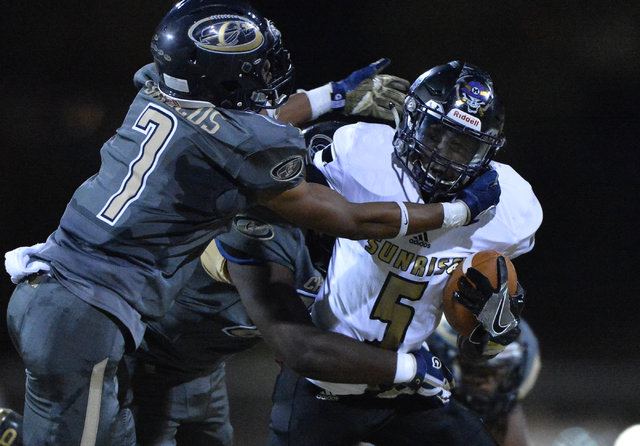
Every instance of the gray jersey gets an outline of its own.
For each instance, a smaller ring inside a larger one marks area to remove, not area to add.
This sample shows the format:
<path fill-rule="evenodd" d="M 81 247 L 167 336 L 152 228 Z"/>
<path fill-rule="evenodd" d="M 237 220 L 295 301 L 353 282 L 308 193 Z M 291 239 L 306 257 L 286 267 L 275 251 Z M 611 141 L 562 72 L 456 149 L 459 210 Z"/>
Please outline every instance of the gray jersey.
<path fill-rule="evenodd" d="M 233 286 L 213 279 L 199 266 L 168 312 L 161 320 L 150 322 L 143 342 L 136 354 L 143 362 L 153 364 L 158 373 L 169 373 L 183 378 L 210 373 L 230 354 L 243 350 L 252 346 L 260 339 L 260 335 L 249 318 Z M 296 286 L 301 296 L 313 297 L 321 286 L 322 276 L 312 265 L 305 243 L 304 235 L 300 229 L 283 224 L 269 224 L 275 217 L 253 212 L 249 215 L 240 215 L 234 218 L 232 230 L 219 236 L 207 249 L 208 255 L 212 249 L 222 255 L 218 259 L 244 264 L 262 264 L 266 262 L 275 262 L 295 271 Z M 209 270 L 217 268 L 207 264 Z"/>
<path fill-rule="evenodd" d="M 141 320 L 161 317 L 193 273 L 201 253 L 216 234 L 227 230 L 232 217 L 251 203 L 252 192 L 269 189 L 284 190 L 298 184 L 303 176 L 304 141 L 298 129 L 254 113 L 227 110 L 211 107 L 184 109 L 165 101 L 154 82 L 148 80 L 133 102 L 123 124 L 101 150 L 102 163 L 99 173 L 90 178 L 77 189 L 66 209 L 58 228 L 48 239 L 45 248 L 38 257 L 51 265 L 53 275 L 69 290 L 87 302 L 116 316 L 128 327 L 138 344 L 145 328 Z"/>

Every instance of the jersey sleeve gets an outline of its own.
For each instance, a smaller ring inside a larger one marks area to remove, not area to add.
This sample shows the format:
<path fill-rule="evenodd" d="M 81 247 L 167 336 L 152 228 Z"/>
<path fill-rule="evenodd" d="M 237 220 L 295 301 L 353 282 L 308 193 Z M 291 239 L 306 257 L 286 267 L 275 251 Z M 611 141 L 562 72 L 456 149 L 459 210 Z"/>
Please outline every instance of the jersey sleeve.
<path fill-rule="evenodd" d="M 254 212 L 236 216 L 233 221 L 232 228 L 229 232 L 219 235 L 216 239 L 217 248 L 226 261 L 241 264 L 247 264 L 258 265 L 270 262 L 277 263 L 295 271 L 296 253 L 300 244 L 305 241 L 301 230 L 284 223 L 271 223 L 271 219 L 258 212 Z"/>
<path fill-rule="evenodd" d="M 242 134 L 241 141 L 233 148 L 234 154 L 225 161 L 225 168 L 243 187 L 253 190 L 280 189 L 284 190 L 297 186 L 304 179 L 305 169 L 306 145 L 300 130 L 290 125 L 285 125 L 260 114 L 243 112 L 236 117 L 236 123 L 242 123 Z"/>
<path fill-rule="evenodd" d="M 392 141 L 394 130 L 386 125 L 360 122 L 340 127 L 334 134 L 332 145 L 314 154 L 313 164 L 326 179 L 330 187 L 352 202 L 383 201 L 398 192 L 400 186 L 396 177 L 388 175 L 393 153 Z"/>
<path fill-rule="evenodd" d="M 487 239 L 492 240 L 493 246 L 486 249 L 495 249 L 503 253 L 512 259 L 532 250 L 535 244 L 535 235 L 542 222 L 543 215 L 542 208 L 530 184 L 508 165 L 494 162 L 492 166 L 497 170 L 502 191 L 499 204 L 496 208 L 495 225 L 490 225 L 480 230 L 480 232 L 489 231 L 488 227 L 490 226 L 492 231 L 499 231 L 499 237 L 487 233 Z"/>

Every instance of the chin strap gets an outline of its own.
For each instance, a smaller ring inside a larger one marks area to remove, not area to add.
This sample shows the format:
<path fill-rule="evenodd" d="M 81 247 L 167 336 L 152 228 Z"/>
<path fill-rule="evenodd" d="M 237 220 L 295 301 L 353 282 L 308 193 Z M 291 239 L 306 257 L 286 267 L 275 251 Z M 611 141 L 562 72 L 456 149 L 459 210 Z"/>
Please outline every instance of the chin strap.
<path fill-rule="evenodd" d="M 400 117 L 398 112 L 395 107 L 393 102 L 390 101 L 388 105 L 393 115 L 394 120 L 395 124 L 395 126 L 397 129 L 400 123 Z"/>

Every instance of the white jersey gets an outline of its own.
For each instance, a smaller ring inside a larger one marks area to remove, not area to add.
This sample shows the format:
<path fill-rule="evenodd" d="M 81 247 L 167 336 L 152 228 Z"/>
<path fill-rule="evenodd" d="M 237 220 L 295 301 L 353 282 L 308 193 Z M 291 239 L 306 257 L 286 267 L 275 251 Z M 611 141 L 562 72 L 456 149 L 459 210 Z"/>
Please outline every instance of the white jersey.
<path fill-rule="evenodd" d="M 479 222 L 463 227 L 436 230 L 392 239 L 355 241 L 341 238 L 336 241 L 324 286 L 313 306 L 312 317 L 317 326 L 386 348 L 404 352 L 416 350 L 436 328 L 442 315 L 442 294 L 447 281 L 457 264 L 472 253 L 488 249 L 497 250 L 512 259 L 531 250 L 534 245 L 534 235 L 542 220 L 541 207 L 529 184 L 509 165 L 493 162 L 492 167 L 498 172 L 501 189 L 500 203 L 494 209 L 479 217 Z M 313 164 L 321 170 L 331 187 L 351 202 L 396 201 L 423 203 L 419 187 L 392 157 L 394 128 L 379 124 L 360 123 L 342 127 L 336 131 L 332 145 L 315 155 Z M 362 393 L 367 386 L 314 382 L 334 393 Z"/>

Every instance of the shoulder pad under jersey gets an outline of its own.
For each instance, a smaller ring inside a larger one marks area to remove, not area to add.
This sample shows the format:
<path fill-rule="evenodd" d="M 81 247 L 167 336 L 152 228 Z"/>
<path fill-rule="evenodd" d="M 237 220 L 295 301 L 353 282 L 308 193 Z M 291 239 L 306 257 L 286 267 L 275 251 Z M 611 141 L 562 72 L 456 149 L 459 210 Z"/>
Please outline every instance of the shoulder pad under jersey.
<path fill-rule="evenodd" d="M 501 188 L 500 200 L 495 210 L 495 214 L 488 224 L 481 226 L 474 234 L 474 239 L 481 243 L 484 238 L 490 244 L 494 244 L 493 248 L 486 247 L 481 249 L 496 249 L 513 259 L 518 256 L 531 250 L 535 242 L 535 234 L 542 222 L 543 215 L 541 206 L 529 183 L 523 178 L 509 165 L 493 162 L 492 166 L 498 173 L 498 178 Z"/>
<path fill-rule="evenodd" d="M 396 193 L 399 186 L 397 179 L 393 175 L 389 175 L 391 169 L 393 149 L 392 142 L 394 130 L 385 124 L 358 123 L 341 127 L 335 132 L 332 145 L 315 154 L 313 163 L 323 174 L 330 186 L 352 201 L 362 201 L 362 193 L 368 194 L 374 194 L 382 197 Z"/>

